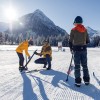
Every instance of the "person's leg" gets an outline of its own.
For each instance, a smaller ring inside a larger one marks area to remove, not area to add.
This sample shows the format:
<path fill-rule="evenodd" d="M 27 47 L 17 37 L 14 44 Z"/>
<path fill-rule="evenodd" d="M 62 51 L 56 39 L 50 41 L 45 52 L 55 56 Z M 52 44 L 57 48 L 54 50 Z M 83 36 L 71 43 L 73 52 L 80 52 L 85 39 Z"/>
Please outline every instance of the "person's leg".
<path fill-rule="evenodd" d="M 80 86 L 81 84 L 81 80 L 80 75 L 81 77 L 80 68 L 80 52 L 79 51 L 75 51 L 74 54 L 74 58 L 75 70 L 74 72 L 75 76 L 75 84 L 76 86 Z"/>
<path fill-rule="evenodd" d="M 19 58 L 19 70 L 22 66 L 23 67 L 24 62 L 24 58 L 22 53 L 17 53 Z"/>
<path fill-rule="evenodd" d="M 51 59 L 50 55 L 47 54 L 46 56 L 46 60 L 48 64 L 48 66 L 47 70 L 51 69 Z"/>
<path fill-rule="evenodd" d="M 20 54 L 20 62 L 21 66 L 24 66 L 24 59 L 23 54 Z"/>
<path fill-rule="evenodd" d="M 34 63 L 39 64 L 44 64 L 45 68 L 47 64 L 46 59 L 47 58 L 40 58 L 34 61 L 36 62 Z"/>
<path fill-rule="evenodd" d="M 83 79 L 86 85 L 88 85 L 90 80 L 90 78 L 87 64 L 87 51 L 82 51 L 81 56 L 81 62 L 83 69 Z"/>

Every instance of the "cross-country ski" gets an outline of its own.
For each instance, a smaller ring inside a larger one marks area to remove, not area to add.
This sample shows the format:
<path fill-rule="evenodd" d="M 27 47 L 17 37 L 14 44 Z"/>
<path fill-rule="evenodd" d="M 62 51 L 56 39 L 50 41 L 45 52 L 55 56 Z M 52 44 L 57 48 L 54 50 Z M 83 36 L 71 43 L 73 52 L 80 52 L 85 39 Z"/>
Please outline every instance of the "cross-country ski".
<path fill-rule="evenodd" d="M 93 71 L 93 75 L 96 81 L 99 85 L 100 87 L 100 78 L 99 80 Z"/>

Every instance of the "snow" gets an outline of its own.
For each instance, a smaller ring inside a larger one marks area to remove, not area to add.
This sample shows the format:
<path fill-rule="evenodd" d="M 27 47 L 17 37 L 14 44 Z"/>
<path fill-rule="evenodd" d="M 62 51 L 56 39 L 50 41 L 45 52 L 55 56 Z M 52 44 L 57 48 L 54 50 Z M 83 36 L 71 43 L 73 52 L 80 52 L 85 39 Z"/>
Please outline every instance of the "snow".
<path fill-rule="evenodd" d="M 32 70 L 37 69 L 41 71 L 28 73 L 21 74 L 18 70 L 18 59 L 15 49 L 18 46 L 13 46 L 7 45 L 9 46 L 1 45 L 0 46 L 0 100 L 99 100 L 100 96 L 100 87 L 96 81 L 93 76 L 93 73 L 94 71 L 99 80 L 100 78 L 100 54 L 100 48 L 88 48 L 88 63 L 90 76 L 91 80 L 90 83 L 92 83 L 88 86 L 84 85 L 84 83 L 82 80 L 82 84 L 80 88 L 74 86 L 74 72 L 72 71 L 70 77 L 69 75 L 69 80 L 68 82 L 64 81 L 66 80 L 66 73 L 68 69 L 70 63 L 71 55 L 68 47 L 64 49 L 67 51 L 63 52 L 60 51 L 58 52 L 56 47 L 52 47 L 53 51 L 52 70 L 47 70 L 49 71 L 42 69 L 43 65 L 36 65 L 34 62 L 39 56 L 34 55 L 33 59 L 31 61 L 28 65 L 29 70 Z M 40 47 L 35 47 L 31 46 L 33 47 L 29 47 L 29 52 L 32 56 L 33 51 L 36 49 L 40 50 L 42 48 Z"/>

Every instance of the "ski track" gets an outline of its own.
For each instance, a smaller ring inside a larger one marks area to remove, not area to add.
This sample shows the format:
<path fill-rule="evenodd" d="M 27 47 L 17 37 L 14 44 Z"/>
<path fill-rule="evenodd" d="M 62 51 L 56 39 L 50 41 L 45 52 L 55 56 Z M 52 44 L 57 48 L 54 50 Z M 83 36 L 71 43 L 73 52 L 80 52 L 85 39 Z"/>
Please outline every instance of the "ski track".
<path fill-rule="evenodd" d="M 43 65 L 38 65 L 34 64 L 34 60 L 38 58 L 40 58 L 39 57 L 35 55 L 32 59 L 30 63 L 28 65 L 29 70 L 33 70 L 36 69 L 41 70 L 37 72 L 25 73 L 21 74 L 18 69 L 18 58 L 16 53 L 14 50 L 4 51 L 2 50 L 0 54 L 0 96 L 0 100 L 99 100 L 100 96 L 100 87 L 96 81 L 93 77 L 93 73 L 94 71 L 99 80 L 100 78 L 100 73 L 99 75 L 100 69 L 100 55 L 100 48 L 89 48 L 88 51 L 88 63 L 91 81 L 89 82 L 92 83 L 88 86 L 85 86 L 83 81 L 82 79 L 82 84 L 80 88 L 75 87 L 74 84 L 74 71 L 71 72 L 68 82 L 65 81 L 67 76 L 66 75 L 70 62 L 71 56 L 69 49 L 67 47 L 65 52 L 58 51 L 60 52 L 54 52 L 57 51 L 57 48 L 54 48 L 53 53 L 52 70 L 47 70 L 49 71 L 43 70 L 42 70 Z M 29 52 L 32 56 L 33 51 L 31 50 Z M 13 49 L 16 47 L 12 47 Z"/>

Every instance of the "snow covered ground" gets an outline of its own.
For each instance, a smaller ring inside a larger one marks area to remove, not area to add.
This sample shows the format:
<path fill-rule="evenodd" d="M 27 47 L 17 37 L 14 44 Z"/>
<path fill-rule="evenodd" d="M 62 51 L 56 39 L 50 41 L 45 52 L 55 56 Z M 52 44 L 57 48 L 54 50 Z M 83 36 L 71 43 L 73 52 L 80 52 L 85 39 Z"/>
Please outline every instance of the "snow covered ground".
<path fill-rule="evenodd" d="M 66 80 L 66 73 L 68 69 L 71 57 L 71 55 L 69 49 L 70 48 L 64 48 L 67 50 L 64 52 L 60 52 L 62 51 L 57 52 L 57 48 L 55 47 L 53 47 L 53 55 L 52 66 L 52 70 L 43 70 L 43 65 L 36 65 L 34 62 L 35 58 L 36 59 L 40 57 L 35 55 L 31 61 L 28 66 L 29 70 L 32 70 L 37 69 L 41 71 L 28 73 L 21 74 L 18 69 L 18 59 L 17 55 L 15 51 L 16 46 L 2 46 L 1 44 L 0 49 L 0 100 L 100 100 L 100 87 L 97 82 L 94 78 L 93 76 L 93 72 L 95 72 L 96 75 L 99 80 L 100 80 L 100 48 L 89 48 L 88 51 L 88 62 L 89 70 L 91 78 L 90 84 L 89 86 L 85 86 L 83 80 L 80 88 L 74 86 L 74 74 L 73 70 L 70 76 L 68 82 L 64 81 Z M 31 55 L 35 49 L 41 50 L 41 47 L 30 47 L 29 52 Z"/>

